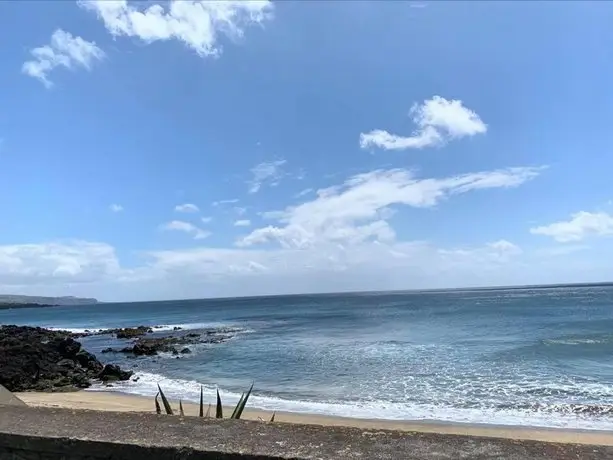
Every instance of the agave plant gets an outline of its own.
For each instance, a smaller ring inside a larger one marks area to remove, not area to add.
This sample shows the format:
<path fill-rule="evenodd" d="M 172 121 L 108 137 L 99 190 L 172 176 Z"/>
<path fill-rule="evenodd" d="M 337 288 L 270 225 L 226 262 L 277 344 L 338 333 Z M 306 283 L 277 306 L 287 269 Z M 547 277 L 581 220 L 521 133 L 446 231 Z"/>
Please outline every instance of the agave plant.
<path fill-rule="evenodd" d="M 232 419 L 240 419 L 242 415 L 248 400 L 253 390 L 254 384 L 252 383 L 248 391 L 242 394 L 230 417 Z M 158 384 L 158 392 L 154 398 L 156 413 L 161 414 L 162 413 L 160 405 L 158 400 L 158 396 L 162 399 L 162 404 L 167 415 L 174 415 L 172 408 L 161 387 Z M 215 418 L 219 419 L 223 419 L 223 406 L 220 394 L 218 389 L 216 393 L 216 411 Z M 203 388 L 201 385 L 200 392 L 199 416 L 208 418 L 210 413 L 211 407 L 210 403 L 205 417 L 204 413 L 204 405 Z M 182 400 L 179 400 L 179 416 L 185 416 Z M 270 421 L 274 421 L 275 414 L 274 412 Z"/>
<path fill-rule="evenodd" d="M 158 383 L 158 388 L 160 396 L 162 400 L 162 403 L 165 409 L 166 413 L 166 414 L 170 415 L 174 414 L 171 406 L 168 400 L 163 392 L 161 388 Z"/>

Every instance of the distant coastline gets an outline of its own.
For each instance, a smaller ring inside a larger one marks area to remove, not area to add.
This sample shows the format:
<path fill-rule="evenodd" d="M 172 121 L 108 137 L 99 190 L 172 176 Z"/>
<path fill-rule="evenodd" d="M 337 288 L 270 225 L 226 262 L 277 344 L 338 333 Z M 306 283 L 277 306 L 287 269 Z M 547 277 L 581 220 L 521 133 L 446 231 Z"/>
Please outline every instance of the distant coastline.
<path fill-rule="evenodd" d="M 37 308 L 44 308 L 61 306 L 92 305 L 100 303 L 94 298 L 82 298 L 70 296 L 60 297 L 45 297 L 37 296 L 15 295 L 6 295 L 0 294 L 0 309 Z"/>

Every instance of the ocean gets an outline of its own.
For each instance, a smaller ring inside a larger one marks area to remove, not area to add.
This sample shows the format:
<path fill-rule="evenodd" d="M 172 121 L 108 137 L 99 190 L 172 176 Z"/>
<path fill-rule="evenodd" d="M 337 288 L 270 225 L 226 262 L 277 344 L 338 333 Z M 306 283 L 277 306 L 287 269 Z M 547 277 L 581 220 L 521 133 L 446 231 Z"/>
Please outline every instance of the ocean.
<path fill-rule="evenodd" d="M 253 381 L 256 386 L 247 406 L 264 409 L 376 419 L 421 420 L 613 430 L 613 413 L 608 413 L 613 403 L 613 286 L 566 287 L 420 292 L 333 294 L 106 304 L 87 306 L 0 310 L 1 324 L 35 325 L 76 331 L 142 325 L 194 329 L 231 325 L 239 330 L 226 343 L 195 346 L 190 355 L 131 358 L 117 354 L 99 354 L 102 349 L 120 344 L 118 340 L 104 335 L 80 339 L 84 347 L 102 359 L 135 370 L 135 381 L 90 389 L 154 396 L 158 382 L 170 397 L 197 402 L 201 384 L 208 402 L 214 402 L 214 390 L 219 387 L 225 403 L 234 403 Z"/>

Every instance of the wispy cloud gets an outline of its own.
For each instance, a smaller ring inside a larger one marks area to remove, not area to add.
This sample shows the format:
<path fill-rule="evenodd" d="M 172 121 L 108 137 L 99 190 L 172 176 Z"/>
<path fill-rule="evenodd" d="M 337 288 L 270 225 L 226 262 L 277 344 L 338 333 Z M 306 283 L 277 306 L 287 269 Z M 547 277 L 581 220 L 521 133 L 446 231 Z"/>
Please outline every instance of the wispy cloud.
<path fill-rule="evenodd" d="M 308 194 L 314 191 L 313 190 L 312 188 L 307 188 L 305 189 L 304 189 L 295 195 L 293 196 L 296 198 L 300 198 Z"/>
<path fill-rule="evenodd" d="M 487 126 L 481 119 L 477 113 L 465 107 L 461 100 L 449 100 L 435 95 L 432 99 L 426 100 L 421 104 L 416 104 L 411 108 L 410 113 L 417 128 L 411 136 L 403 136 L 392 134 L 385 130 L 377 129 L 370 132 L 360 134 L 360 146 L 364 149 L 377 147 L 387 150 L 394 150 L 417 149 L 444 144 L 450 140 L 481 134 L 487 132 Z"/>
<path fill-rule="evenodd" d="M 284 210 L 266 213 L 264 217 L 275 218 L 282 225 L 259 228 L 237 242 L 238 246 L 249 246 L 276 240 L 284 247 L 305 248 L 325 242 L 333 242 L 345 245 L 371 240 L 390 241 L 395 239 L 395 233 L 388 222 L 390 206 L 401 205 L 422 208 L 431 207 L 451 196 L 476 190 L 516 187 L 540 174 L 542 168 L 518 167 L 440 178 L 418 179 L 409 171 L 403 169 L 379 170 L 351 177 L 341 186 L 319 190 L 316 198 L 299 205 L 289 207 Z"/>
<path fill-rule="evenodd" d="M 226 199 L 224 200 L 214 201 L 212 204 L 212 206 L 216 207 L 221 206 L 228 204 L 233 204 L 238 202 L 240 200 L 236 199 Z"/>
<path fill-rule="evenodd" d="M 593 212 L 581 211 L 572 215 L 570 219 L 566 221 L 560 221 L 547 225 L 535 227 L 530 229 L 531 234 L 548 236 L 561 243 L 580 241 L 591 235 L 598 236 L 606 236 L 613 235 L 613 216 L 604 212 Z"/>
<path fill-rule="evenodd" d="M 189 213 L 195 213 L 199 212 L 199 208 L 194 204 L 189 203 L 185 203 L 185 204 L 178 205 L 174 208 L 176 212 Z"/>
<path fill-rule="evenodd" d="M 251 225 L 251 221 L 248 219 L 244 219 L 242 220 L 237 220 L 234 222 L 234 226 L 239 227 L 246 227 Z"/>
<path fill-rule="evenodd" d="M 202 217 L 201 220 L 203 223 L 210 223 L 213 219 L 212 217 L 208 216 L 204 217 Z"/>
<path fill-rule="evenodd" d="M 192 235 L 194 239 L 202 239 L 206 238 L 211 235 L 211 232 L 203 230 L 188 222 L 175 220 L 162 225 L 162 230 L 171 231 L 177 231 L 186 233 Z"/>
<path fill-rule="evenodd" d="M 283 165 L 286 164 L 286 160 L 278 160 L 274 161 L 261 163 L 255 166 L 251 170 L 252 177 L 248 182 L 249 188 L 248 192 L 252 194 L 258 192 L 263 185 L 272 186 L 276 186 L 279 182 L 279 181 L 285 174 L 282 168 Z"/>
<path fill-rule="evenodd" d="M 89 42 L 78 36 L 74 36 L 64 30 L 58 29 L 52 34 L 50 44 L 30 50 L 33 59 L 24 63 L 22 67 L 22 72 L 41 81 L 47 87 L 52 87 L 52 82 L 48 79 L 48 74 L 57 67 L 62 67 L 73 70 L 77 68 L 83 68 L 89 70 L 92 66 L 94 62 L 104 58 L 105 54 L 94 42 Z"/>
<path fill-rule="evenodd" d="M 157 41 L 178 40 L 202 57 L 219 56 L 223 51 L 218 42 L 220 36 L 224 35 L 231 39 L 242 38 L 246 28 L 255 25 L 261 25 L 272 17 L 274 7 L 272 2 L 264 0 L 258 1 L 229 0 L 225 1 L 186 1 L 172 0 L 164 5 L 133 2 L 129 4 L 126 0 L 113 1 L 103 0 L 79 0 L 78 4 L 83 8 L 95 12 L 110 33 L 115 36 L 135 37 L 146 43 L 152 43 Z"/>
<path fill-rule="evenodd" d="M 111 211 L 116 213 L 121 212 L 124 210 L 123 206 L 122 206 L 118 204 L 112 204 L 108 207 Z"/>

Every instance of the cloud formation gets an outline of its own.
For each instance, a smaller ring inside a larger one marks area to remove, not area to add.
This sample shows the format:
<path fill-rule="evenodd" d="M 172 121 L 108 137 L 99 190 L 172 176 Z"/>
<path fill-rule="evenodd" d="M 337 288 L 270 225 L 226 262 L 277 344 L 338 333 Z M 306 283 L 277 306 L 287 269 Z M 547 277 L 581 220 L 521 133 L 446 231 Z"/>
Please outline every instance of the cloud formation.
<path fill-rule="evenodd" d="M 251 221 L 248 219 L 243 219 L 241 220 L 237 220 L 234 222 L 234 226 L 239 227 L 246 227 L 251 225 Z"/>
<path fill-rule="evenodd" d="M 176 212 L 187 213 L 195 213 L 199 212 L 199 207 L 194 204 L 189 203 L 185 203 L 185 204 L 178 205 L 174 208 Z"/>
<path fill-rule="evenodd" d="M 252 177 L 248 182 L 249 188 L 248 192 L 252 194 L 258 192 L 262 186 L 276 186 L 285 174 L 282 167 L 286 162 L 286 160 L 278 160 L 270 162 L 264 162 L 254 166 L 251 170 Z"/>
<path fill-rule="evenodd" d="M 172 221 L 162 225 L 162 230 L 171 231 L 177 231 L 186 233 L 192 235 L 194 239 L 198 239 L 197 240 L 206 238 L 211 235 L 211 232 L 203 230 L 188 222 L 176 220 Z"/>
<path fill-rule="evenodd" d="M 115 213 L 122 212 L 124 209 L 122 205 L 116 204 L 111 204 L 109 207 L 110 210 Z"/>
<path fill-rule="evenodd" d="M 74 283 L 89 283 L 89 282 L 120 279 L 122 274 L 114 248 L 108 244 L 82 241 L 76 241 L 59 243 L 29 244 L 0 246 L 0 285 L 10 285 L 14 286 Z"/>
<path fill-rule="evenodd" d="M 480 172 L 442 178 L 419 179 L 410 171 L 402 169 L 378 170 L 350 177 L 343 185 L 320 190 L 316 198 L 296 206 L 290 206 L 284 210 L 265 213 L 264 217 L 276 219 L 280 225 L 259 228 L 237 242 L 238 246 L 250 246 L 275 241 L 288 248 L 304 248 L 327 242 L 335 242 L 341 244 L 353 244 L 369 240 L 382 241 L 393 241 L 396 234 L 387 221 L 393 206 L 404 205 L 419 208 L 431 207 L 452 196 L 480 189 L 516 187 L 538 175 L 542 168 L 528 167 L 517 167 L 498 170 Z"/>
<path fill-rule="evenodd" d="M 581 211 L 572 215 L 570 219 L 566 221 L 555 222 L 551 224 L 532 228 L 529 230 L 532 234 L 548 236 L 559 242 L 563 243 L 580 241 L 590 236 L 606 236 L 613 235 L 613 216 L 604 212 L 591 212 Z"/>
<path fill-rule="evenodd" d="M 411 136 L 402 136 L 390 133 L 386 130 L 376 129 L 367 133 L 360 133 L 360 145 L 362 149 L 377 148 L 388 150 L 420 149 L 422 148 L 443 145 L 451 140 L 482 134 L 487 131 L 487 126 L 477 113 L 465 107 L 461 100 L 448 100 L 439 96 L 435 96 L 431 99 L 426 100 L 421 104 L 414 104 L 410 111 L 410 115 L 417 128 Z"/>
<path fill-rule="evenodd" d="M 247 27 L 262 24 L 272 18 L 273 8 L 272 2 L 266 0 L 256 1 L 230 0 L 224 1 L 205 1 L 171 0 L 167 6 L 122 0 L 81 0 L 77 3 L 84 9 L 95 12 L 111 35 L 137 38 L 148 44 L 158 41 L 177 40 L 203 57 L 215 57 L 223 53 L 219 40 L 221 34 L 232 40 L 241 39 Z"/>
<path fill-rule="evenodd" d="M 49 44 L 41 47 L 35 48 L 30 51 L 33 59 L 24 63 L 22 67 L 22 72 L 41 81 L 47 88 L 52 87 L 52 82 L 48 79 L 48 74 L 57 67 L 63 67 L 72 70 L 79 68 L 89 70 L 95 61 L 98 61 L 104 58 L 105 54 L 94 42 L 89 42 L 78 36 L 74 36 L 67 32 L 61 29 L 57 29 L 52 35 Z"/>

